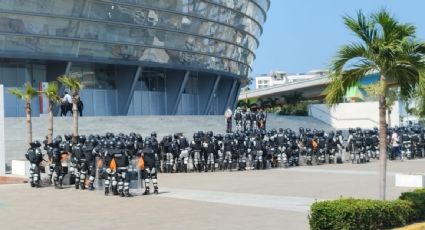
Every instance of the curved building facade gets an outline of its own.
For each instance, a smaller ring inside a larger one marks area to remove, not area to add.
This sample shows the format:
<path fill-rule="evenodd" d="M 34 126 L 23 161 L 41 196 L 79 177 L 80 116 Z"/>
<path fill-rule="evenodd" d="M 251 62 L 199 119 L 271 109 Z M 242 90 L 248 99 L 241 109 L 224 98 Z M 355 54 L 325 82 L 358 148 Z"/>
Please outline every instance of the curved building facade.
<path fill-rule="evenodd" d="M 86 87 L 81 92 L 81 97 L 85 105 L 84 115 L 124 115 L 223 114 L 225 108 L 234 106 L 240 86 L 246 84 L 251 65 L 255 57 L 255 51 L 259 44 L 258 39 L 262 32 L 262 25 L 266 19 L 266 13 L 270 4 L 269 0 L 0 0 L 0 83 L 7 87 L 20 87 L 26 82 L 32 82 L 34 88 L 41 83 L 55 80 L 60 75 L 65 74 L 80 77 Z M 20 116 L 24 114 L 22 103 L 15 100 L 14 96 L 5 94 L 5 116 Z M 44 112 L 42 98 L 38 98 L 33 101 L 41 106 L 33 106 L 33 116 Z"/>

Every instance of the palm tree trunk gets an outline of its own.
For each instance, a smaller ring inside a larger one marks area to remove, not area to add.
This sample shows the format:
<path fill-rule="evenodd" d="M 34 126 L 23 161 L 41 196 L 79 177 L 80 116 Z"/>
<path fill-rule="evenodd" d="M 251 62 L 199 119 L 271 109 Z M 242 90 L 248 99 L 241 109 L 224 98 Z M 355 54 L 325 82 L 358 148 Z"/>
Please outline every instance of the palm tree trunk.
<path fill-rule="evenodd" d="M 72 101 L 73 103 L 72 112 L 73 110 L 73 128 L 72 126 L 73 132 L 73 138 L 72 138 L 74 143 L 78 142 L 77 141 L 78 131 L 78 115 L 77 100 L 76 96 L 74 96 Z"/>
<path fill-rule="evenodd" d="M 30 102 L 26 102 L 25 108 L 26 114 L 26 118 L 27 136 L 27 142 L 29 146 L 32 141 L 32 130 L 31 113 L 31 106 Z"/>
<path fill-rule="evenodd" d="M 383 92 L 383 95 L 379 96 L 379 137 L 380 163 L 379 186 L 379 198 L 383 200 L 385 200 L 386 196 L 386 178 L 387 156 L 387 142 L 386 119 L 386 106 L 385 108 L 386 102 L 385 95 Z M 383 88 L 385 89 L 385 76 L 381 75 L 381 84 L 383 84 Z M 382 91 L 385 92 L 385 90 Z"/>
<path fill-rule="evenodd" d="M 48 114 L 48 135 L 47 133 L 48 139 L 48 144 L 52 143 L 53 133 L 53 102 L 51 101 L 49 101 Z"/>

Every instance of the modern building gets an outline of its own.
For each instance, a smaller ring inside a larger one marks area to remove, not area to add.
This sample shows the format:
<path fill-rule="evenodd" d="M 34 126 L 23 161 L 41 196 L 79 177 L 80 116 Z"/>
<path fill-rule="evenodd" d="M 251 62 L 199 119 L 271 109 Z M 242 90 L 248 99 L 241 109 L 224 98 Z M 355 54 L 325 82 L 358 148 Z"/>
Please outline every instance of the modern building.
<path fill-rule="evenodd" d="M 255 57 L 255 51 L 259 44 L 258 39 L 262 32 L 262 25 L 265 21 L 270 4 L 270 0 L 0 0 L 0 82 L 5 88 L 20 87 L 26 82 L 31 82 L 34 87 L 38 87 L 41 83 L 52 81 L 62 74 L 80 77 L 86 88 L 80 92 L 85 106 L 84 115 L 127 115 L 222 114 L 227 106 L 234 106 L 240 87 L 246 84 L 251 65 Z M 5 93 L 5 116 L 24 116 L 24 107 L 22 102 L 18 102 L 14 96 Z M 33 100 L 33 116 L 44 113 L 40 97 Z"/>
<path fill-rule="evenodd" d="M 327 71 L 325 70 L 313 70 L 306 73 L 291 74 L 281 71 L 272 71 L 271 73 L 267 74 L 260 75 L 255 78 L 256 80 L 256 89 L 260 89 L 274 86 L 297 82 L 306 81 L 314 79 L 318 77 L 322 77 L 327 75 Z"/>

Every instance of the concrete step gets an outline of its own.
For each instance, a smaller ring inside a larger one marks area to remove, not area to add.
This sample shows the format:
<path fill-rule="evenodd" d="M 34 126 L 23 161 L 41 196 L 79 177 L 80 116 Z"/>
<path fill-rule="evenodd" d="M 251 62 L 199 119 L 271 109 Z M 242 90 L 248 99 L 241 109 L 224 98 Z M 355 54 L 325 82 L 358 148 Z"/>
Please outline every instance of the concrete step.
<path fill-rule="evenodd" d="M 201 131 L 212 131 L 215 133 L 225 133 L 226 126 L 224 116 L 105 116 L 101 117 L 79 117 L 79 133 L 87 135 L 90 134 L 103 134 L 107 132 L 120 133 L 127 134 L 131 132 L 139 133 L 143 136 L 149 136 L 152 131 L 156 131 L 160 138 L 165 135 L 181 132 L 191 139 L 194 132 Z M 24 155 L 27 149 L 26 142 L 26 122 L 25 118 L 5 118 L 6 163 L 9 167 L 12 159 L 24 159 Z M 333 128 L 316 119 L 310 117 L 282 116 L 273 114 L 269 114 L 267 122 L 267 129 L 290 128 L 296 131 L 301 127 L 316 129 L 330 130 Z M 32 117 L 33 139 L 43 141 L 47 133 L 48 121 L 48 117 Z M 54 117 L 54 136 L 58 135 L 71 134 L 72 130 L 72 117 Z"/>

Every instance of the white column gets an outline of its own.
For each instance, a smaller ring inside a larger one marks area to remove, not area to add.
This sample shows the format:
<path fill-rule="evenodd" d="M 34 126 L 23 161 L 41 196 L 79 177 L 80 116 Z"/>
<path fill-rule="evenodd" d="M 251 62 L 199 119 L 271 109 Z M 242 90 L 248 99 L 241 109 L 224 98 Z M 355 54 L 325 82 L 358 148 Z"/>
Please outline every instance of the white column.
<path fill-rule="evenodd" d="M 3 85 L 0 85 L 0 175 L 5 175 L 5 169 L 6 165 L 5 158 L 5 145 L 4 128 L 5 124 L 4 119 L 4 89 Z"/>

